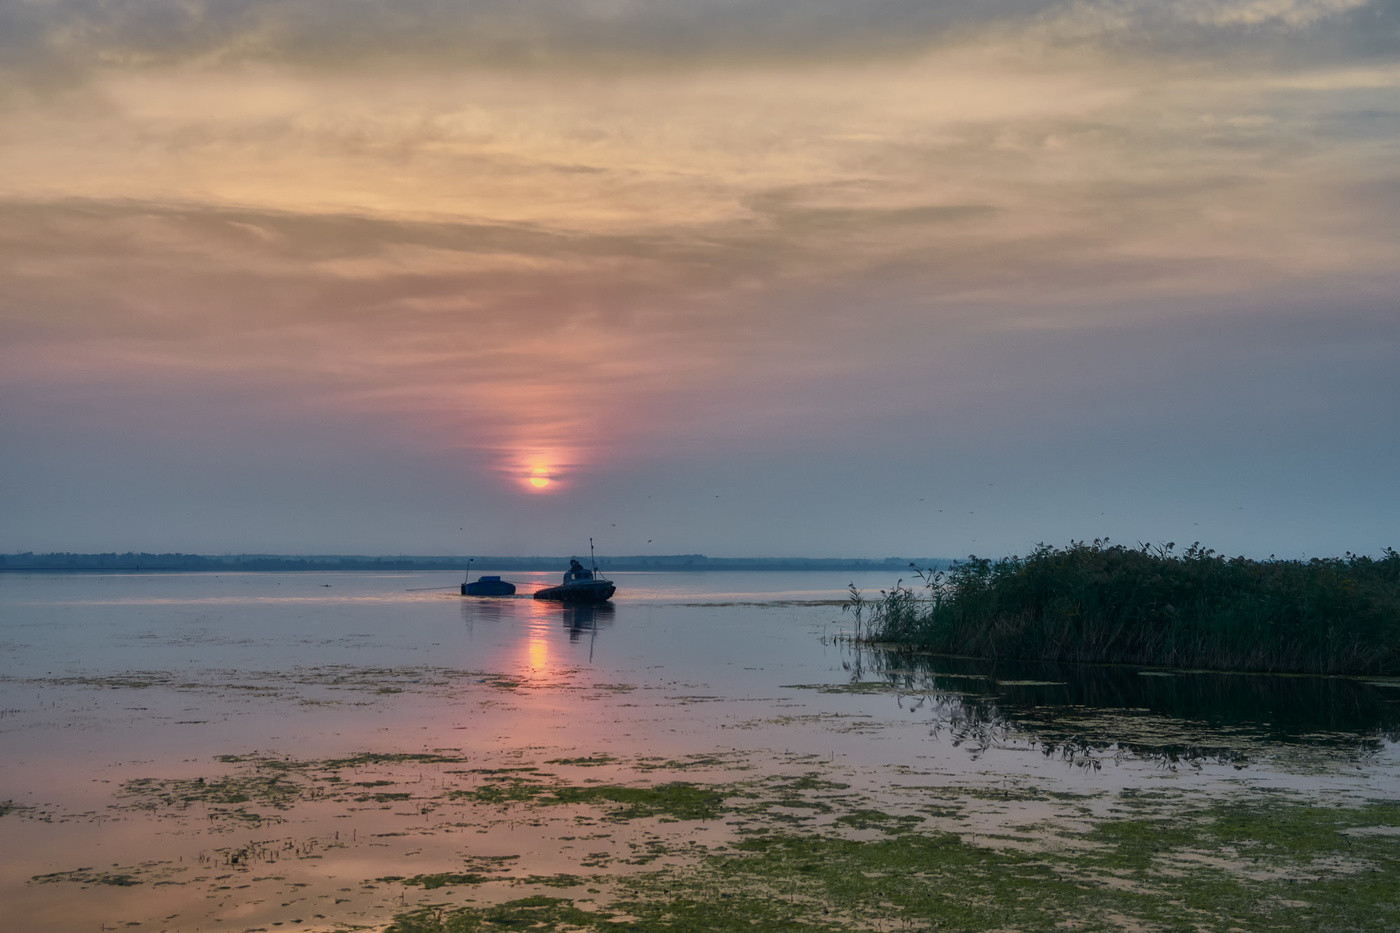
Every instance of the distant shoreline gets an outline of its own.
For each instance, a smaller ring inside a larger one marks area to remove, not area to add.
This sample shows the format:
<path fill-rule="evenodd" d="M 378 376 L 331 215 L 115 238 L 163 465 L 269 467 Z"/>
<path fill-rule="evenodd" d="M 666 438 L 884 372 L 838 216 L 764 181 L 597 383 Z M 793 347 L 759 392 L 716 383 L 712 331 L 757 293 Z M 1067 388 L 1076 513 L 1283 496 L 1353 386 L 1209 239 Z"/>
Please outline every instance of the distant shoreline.
<path fill-rule="evenodd" d="M 174 553 L 86 554 L 59 552 L 42 554 L 28 553 L 0 555 L 0 573 L 112 572 L 117 573 L 163 572 L 433 571 L 465 572 L 469 559 L 473 568 L 512 572 L 557 570 L 568 565 L 570 556 L 449 556 L 277 555 L 255 554 L 214 556 Z M 600 568 L 614 572 L 645 571 L 688 572 L 723 571 L 885 571 L 898 575 L 908 575 L 911 562 L 921 568 L 941 569 L 952 563 L 949 559 L 892 557 L 880 559 L 850 558 L 732 558 L 690 554 L 674 555 L 597 557 Z"/>

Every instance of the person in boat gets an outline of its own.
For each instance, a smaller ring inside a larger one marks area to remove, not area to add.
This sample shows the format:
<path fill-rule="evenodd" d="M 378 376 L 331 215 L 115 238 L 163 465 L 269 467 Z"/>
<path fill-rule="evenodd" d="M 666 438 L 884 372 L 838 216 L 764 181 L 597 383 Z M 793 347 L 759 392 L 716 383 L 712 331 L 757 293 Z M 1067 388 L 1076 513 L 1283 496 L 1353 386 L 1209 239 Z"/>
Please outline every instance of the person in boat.
<path fill-rule="evenodd" d="M 575 580 L 590 579 L 592 574 L 584 569 L 580 562 L 576 559 L 571 559 L 569 570 L 565 578 L 566 582 L 570 580 Z"/>

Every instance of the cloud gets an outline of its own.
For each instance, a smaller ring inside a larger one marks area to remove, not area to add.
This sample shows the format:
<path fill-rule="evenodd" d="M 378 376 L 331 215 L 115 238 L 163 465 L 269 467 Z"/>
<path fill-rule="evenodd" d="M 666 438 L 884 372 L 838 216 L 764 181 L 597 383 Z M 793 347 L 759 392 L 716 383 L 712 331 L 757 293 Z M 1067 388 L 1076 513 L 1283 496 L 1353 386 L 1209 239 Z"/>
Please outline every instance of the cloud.
<path fill-rule="evenodd" d="M 1187 51 L 1193 42 L 1206 49 L 1221 41 L 1277 51 L 1278 37 L 1312 29 L 1345 46 L 1378 42 L 1397 23 L 1393 0 L 1187 0 L 1173 4 L 1142 0 L 985 0 L 976 4 L 943 4 L 909 0 L 696 0 L 640 3 L 611 0 L 484 0 L 466 5 L 414 0 L 386 4 L 364 0 L 56 0 L 15 0 L 0 7 L 0 63 L 15 76 L 68 81 L 93 69 L 152 69 L 194 62 L 227 66 L 241 62 L 277 63 L 354 73 L 385 68 L 555 70 L 603 73 L 902 58 L 994 36 L 1034 35 L 1049 25 L 1055 38 Z"/>
<path fill-rule="evenodd" d="M 12 67 L 70 75 L 92 67 L 146 68 L 195 61 L 283 61 L 318 67 L 353 69 L 411 59 L 419 65 L 544 69 L 585 67 L 605 70 L 793 58 L 868 56 L 909 51 L 946 32 L 1005 15 L 1021 15 L 1023 3 L 1006 2 L 979 3 L 975 13 L 907 0 L 883 0 L 857 6 L 832 0 L 764 3 L 700 0 L 684 3 L 565 2 L 561 0 L 490 0 L 468 4 L 445 4 L 429 0 L 407 0 L 391 5 L 353 0 L 334 2 L 267 0 L 193 0 L 179 4 L 158 0 L 55 0 L 43 3 L 20 0 L 0 8 L 0 49 Z"/>
<path fill-rule="evenodd" d="M 1107 393 L 1123 400 L 1113 431 L 1138 410 L 1168 418 L 1124 386 L 1149 369 L 1157 392 L 1170 382 L 1157 337 L 1225 318 L 1260 328 L 1300 294 L 1325 312 L 1341 304 L 1376 306 L 1395 290 L 1398 62 L 1373 36 L 1393 27 L 1394 4 L 1273 2 L 839 3 L 564 3 L 79 2 L 0 4 L 0 67 L 17 77 L 0 96 L 7 142 L 0 150 L 0 387 L 33 438 L 67 417 L 123 425 L 136 437 L 167 423 L 171 450 L 194 434 L 292 446 L 297 425 L 325 428 L 347 452 L 370 437 L 410 459 L 443 451 L 511 473 L 539 460 L 576 477 L 606 462 L 722 459 L 723 452 L 816 451 L 847 435 L 911 457 L 935 442 L 902 434 L 914 423 L 1008 455 L 1015 437 Z M 1217 359 L 1198 382 L 1232 392 L 1245 381 Z"/>

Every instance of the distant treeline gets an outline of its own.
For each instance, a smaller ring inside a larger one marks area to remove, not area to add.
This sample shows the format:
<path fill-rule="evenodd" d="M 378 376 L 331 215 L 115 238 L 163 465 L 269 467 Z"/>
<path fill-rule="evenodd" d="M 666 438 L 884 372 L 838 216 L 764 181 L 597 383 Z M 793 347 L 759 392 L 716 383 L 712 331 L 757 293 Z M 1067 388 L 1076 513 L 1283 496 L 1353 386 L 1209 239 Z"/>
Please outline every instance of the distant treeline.
<path fill-rule="evenodd" d="M 466 570 L 469 557 L 318 555 L 297 556 L 252 554 L 215 556 L 174 553 L 108 553 L 96 554 L 27 552 L 0 556 L 0 572 L 33 572 L 312 571 L 389 571 Z M 610 571 L 887 571 L 898 572 L 909 566 L 910 558 L 861 559 L 849 558 L 713 558 L 698 554 L 682 555 L 598 557 L 599 566 Z M 570 556 L 470 557 L 473 568 L 506 571 L 550 571 L 568 567 Z M 950 562 L 940 559 L 918 560 L 919 566 L 945 566 Z"/>
<path fill-rule="evenodd" d="M 1400 553 L 1388 548 L 1379 559 L 1356 555 L 1308 560 L 1227 558 L 1197 544 L 1176 555 L 1173 544 L 1128 548 L 1097 541 L 1060 548 L 1041 546 L 1028 556 L 992 561 L 974 557 L 946 569 L 921 571 L 917 588 L 898 585 L 870 601 L 853 590 L 852 601 L 863 640 L 945 654 L 987 658 L 1133 664 L 1158 667 L 1289 673 L 1400 675 Z"/>

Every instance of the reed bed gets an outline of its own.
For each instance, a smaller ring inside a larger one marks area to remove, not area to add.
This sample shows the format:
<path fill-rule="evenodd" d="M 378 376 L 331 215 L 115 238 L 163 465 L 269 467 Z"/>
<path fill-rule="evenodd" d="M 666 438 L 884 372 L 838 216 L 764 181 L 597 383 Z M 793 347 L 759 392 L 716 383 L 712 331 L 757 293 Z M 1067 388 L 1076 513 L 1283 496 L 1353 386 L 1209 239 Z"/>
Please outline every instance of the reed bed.
<path fill-rule="evenodd" d="M 1354 555 L 1306 560 L 1227 558 L 1197 543 L 1177 554 L 1174 544 L 1127 547 L 1099 540 L 1062 547 L 1038 546 L 1031 554 L 994 561 L 974 556 L 943 571 L 914 569 L 915 584 L 900 583 L 870 600 L 853 588 L 847 609 L 855 614 L 858 640 L 944 654 L 1005 659 L 1134 664 L 1157 667 L 1286 673 L 1400 675 L 1400 554 L 1389 548 L 1378 558 Z"/>

